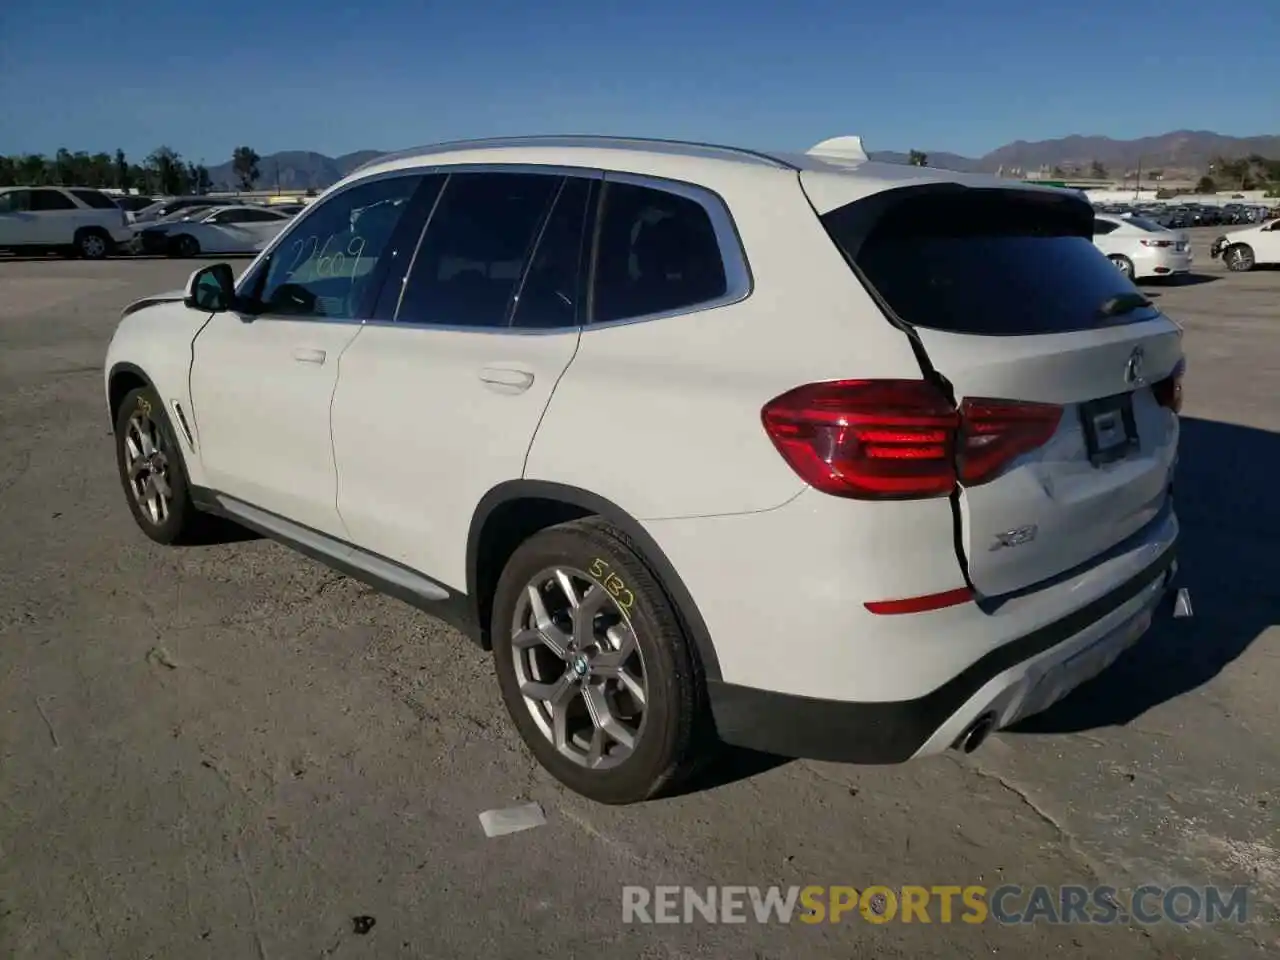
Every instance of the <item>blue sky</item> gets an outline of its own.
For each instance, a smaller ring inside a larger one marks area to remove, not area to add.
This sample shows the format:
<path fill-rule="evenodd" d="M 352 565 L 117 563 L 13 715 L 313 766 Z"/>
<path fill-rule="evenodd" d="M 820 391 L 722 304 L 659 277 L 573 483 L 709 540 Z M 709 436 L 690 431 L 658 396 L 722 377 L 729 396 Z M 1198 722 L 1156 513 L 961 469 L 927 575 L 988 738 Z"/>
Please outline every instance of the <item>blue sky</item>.
<path fill-rule="evenodd" d="M 832 135 L 858 133 L 870 149 L 925 149 L 977 156 L 1013 139 L 1036 140 L 1077 133 L 1129 138 L 1189 127 L 1236 135 L 1280 133 L 1280 0 L 1263 0 L 1217 9 L 1201 0 L 1085 0 L 1040 4 L 1032 0 L 935 0 L 867 5 L 856 0 L 696 0 L 473 2 L 418 0 L 288 0 L 194 5 L 150 0 L 114 4 L 93 0 L 0 0 L 0 153 L 122 149 L 138 159 L 162 143 L 211 166 L 229 159 L 234 145 L 248 144 L 264 155 L 281 149 L 311 149 L 332 155 L 465 137 L 547 132 L 668 136 L 764 147 L 803 148 Z"/>

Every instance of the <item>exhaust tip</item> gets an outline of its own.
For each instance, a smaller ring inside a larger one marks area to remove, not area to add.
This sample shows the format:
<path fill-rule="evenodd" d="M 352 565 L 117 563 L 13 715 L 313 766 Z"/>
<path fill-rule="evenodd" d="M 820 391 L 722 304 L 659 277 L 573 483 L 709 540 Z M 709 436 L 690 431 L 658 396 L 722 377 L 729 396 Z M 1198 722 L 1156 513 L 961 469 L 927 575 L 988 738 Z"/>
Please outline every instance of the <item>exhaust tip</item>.
<path fill-rule="evenodd" d="M 961 737 L 957 746 L 966 754 L 974 752 L 995 729 L 996 718 L 994 713 L 987 713 L 978 718 Z"/>

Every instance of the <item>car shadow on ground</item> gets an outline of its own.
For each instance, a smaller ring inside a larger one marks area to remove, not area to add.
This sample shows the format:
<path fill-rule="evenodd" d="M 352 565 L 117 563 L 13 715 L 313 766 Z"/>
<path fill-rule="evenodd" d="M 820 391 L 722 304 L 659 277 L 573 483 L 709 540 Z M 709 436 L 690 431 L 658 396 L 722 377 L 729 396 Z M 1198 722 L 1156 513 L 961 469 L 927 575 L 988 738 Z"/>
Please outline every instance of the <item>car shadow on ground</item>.
<path fill-rule="evenodd" d="M 1218 422 L 1184 417 L 1174 495 L 1181 528 L 1177 584 L 1190 590 L 1193 617 L 1160 623 L 1104 673 L 1049 709 L 1012 728 L 1016 733 L 1066 733 L 1127 724 L 1154 707 L 1207 684 L 1240 655 L 1269 627 L 1280 623 L 1280 499 L 1275 498 L 1275 478 L 1280 471 L 1280 433 Z"/>
<path fill-rule="evenodd" d="M 1192 286 L 1207 284 L 1220 280 L 1222 276 L 1206 274 L 1191 273 L 1165 278 L 1152 277 L 1140 279 L 1139 283 L 1144 289 L 1148 288 Z"/>

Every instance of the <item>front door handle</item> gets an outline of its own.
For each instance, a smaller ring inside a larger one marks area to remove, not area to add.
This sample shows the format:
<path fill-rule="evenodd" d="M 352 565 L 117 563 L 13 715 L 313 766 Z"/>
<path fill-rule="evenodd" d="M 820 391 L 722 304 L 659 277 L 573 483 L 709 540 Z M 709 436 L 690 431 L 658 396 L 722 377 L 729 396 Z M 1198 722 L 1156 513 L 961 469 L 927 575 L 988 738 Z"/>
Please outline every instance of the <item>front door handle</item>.
<path fill-rule="evenodd" d="M 326 351 L 318 349 L 304 348 L 296 348 L 293 353 L 293 358 L 299 362 L 320 365 L 324 364 L 327 356 Z"/>
<path fill-rule="evenodd" d="M 486 366 L 480 370 L 479 375 L 481 381 L 498 391 L 504 393 L 518 393 L 523 392 L 530 388 L 536 379 L 533 373 L 514 368 L 504 367 Z"/>

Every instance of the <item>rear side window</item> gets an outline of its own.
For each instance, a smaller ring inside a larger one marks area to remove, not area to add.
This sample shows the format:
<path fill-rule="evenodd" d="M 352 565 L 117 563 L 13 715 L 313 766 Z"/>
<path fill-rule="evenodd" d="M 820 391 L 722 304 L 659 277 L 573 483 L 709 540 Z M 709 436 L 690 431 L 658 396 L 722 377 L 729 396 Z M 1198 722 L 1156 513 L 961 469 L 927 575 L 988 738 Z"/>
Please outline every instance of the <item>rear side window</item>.
<path fill-rule="evenodd" d="M 31 211 L 52 211 L 73 210 L 77 209 L 75 203 L 60 191 L 50 189 L 32 190 L 32 200 Z"/>
<path fill-rule="evenodd" d="M 689 309 L 724 296 L 729 286 L 715 230 L 707 210 L 697 200 L 661 189 L 618 182 L 607 182 L 605 188 L 596 259 L 592 321 L 607 322 Z"/>
<path fill-rule="evenodd" d="M 949 187 L 940 189 L 908 188 L 889 200 L 883 194 L 844 206 L 821 217 L 830 234 L 868 283 L 898 317 L 911 326 L 957 333 L 984 335 L 1027 335 L 1060 333 L 1142 321 L 1158 314 L 1149 307 L 1110 318 L 1100 308 L 1114 296 L 1133 293 L 1133 286 L 1092 243 L 1092 211 L 1078 199 L 1028 191 Z"/>
<path fill-rule="evenodd" d="M 1097 236 L 1109 234 L 1117 229 L 1118 224 L 1108 221 L 1099 219 L 1094 221 L 1093 230 L 1093 235 Z"/>
<path fill-rule="evenodd" d="M 73 196 L 89 207 L 96 209 L 116 210 L 119 206 L 110 198 L 97 190 L 77 189 L 70 190 Z"/>
<path fill-rule="evenodd" d="M 508 324 L 516 289 L 563 179 L 555 175 L 504 173 L 464 173 L 450 175 L 422 239 L 402 294 L 396 321 L 466 327 L 500 327 Z"/>
<path fill-rule="evenodd" d="M 582 291 L 581 268 L 589 199 L 592 195 L 592 181 L 581 177 L 567 177 L 543 230 L 519 291 L 512 323 L 515 327 L 549 329 L 576 326 L 580 320 L 579 303 Z"/>

